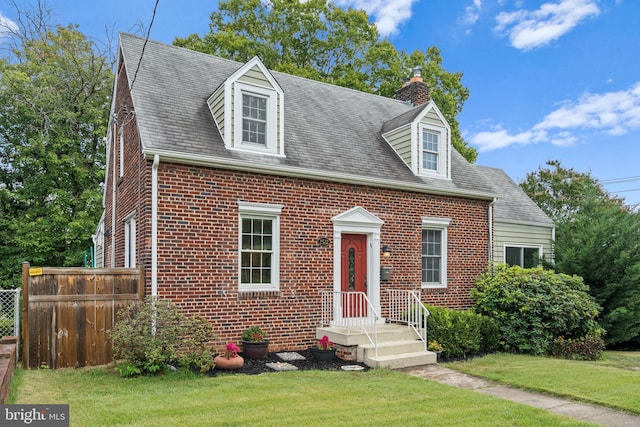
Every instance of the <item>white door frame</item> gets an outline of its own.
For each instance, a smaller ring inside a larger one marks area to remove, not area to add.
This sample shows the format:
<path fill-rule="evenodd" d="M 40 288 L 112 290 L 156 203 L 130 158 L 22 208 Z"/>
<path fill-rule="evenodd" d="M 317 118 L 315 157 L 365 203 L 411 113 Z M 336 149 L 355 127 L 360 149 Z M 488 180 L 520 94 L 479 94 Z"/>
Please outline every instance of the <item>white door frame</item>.
<path fill-rule="evenodd" d="M 342 234 L 362 234 L 367 236 L 367 297 L 377 312 L 381 313 L 380 294 L 380 233 L 384 221 L 372 214 L 362 207 L 356 206 L 332 218 L 334 235 L 333 236 L 333 292 L 341 292 L 341 273 L 342 267 L 341 262 Z M 334 322 L 341 324 L 342 314 L 338 304 L 334 304 Z M 380 318 L 377 322 L 384 323 L 384 319 Z"/>

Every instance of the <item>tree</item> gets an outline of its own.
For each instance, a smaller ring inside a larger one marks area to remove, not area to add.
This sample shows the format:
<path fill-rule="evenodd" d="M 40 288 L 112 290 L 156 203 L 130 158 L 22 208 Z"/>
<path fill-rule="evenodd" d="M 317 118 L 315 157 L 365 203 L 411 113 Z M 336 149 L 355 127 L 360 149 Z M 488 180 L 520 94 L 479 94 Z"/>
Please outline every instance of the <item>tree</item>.
<path fill-rule="evenodd" d="M 20 263 L 26 259 L 37 265 L 65 266 L 83 264 L 83 251 L 89 249 L 93 232 L 102 212 L 100 183 L 104 180 L 105 150 L 104 141 L 113 77 L 106 57 L 96 52 L 92 44 L 73 25 L 42 28 L 42 20 L 37 30 L 24 28 L 15 45 L 12 58 L 0 60 L 0 230 L 0 287 L 14 287 L 20 284 Z"/>
<path fill-rule="evenodd" d="M 524 190 L 556 223 L 555 260 L 555 270 L 566 274 L 582 276 L 596 302 L 603 308 L 598 322 L 607 330 L 606 342 L 611 345 L 640 345 L 640 240 L 640 214 L 632 211 L 619 198 L 611 197 L 590 174 L 564 168 L 558 161 L 550 161 L 547 168 L 541 168 L 535 173 L 530 173 L 520 185 Z"/>
<path fill-rule="evenodd" d="M 475 161 L 478 152 L 466 144 L 460 133 L 457 117 L 470 93 L 461 83 L 462 73 L 453 73 L 443 70 L 441 53 L 435 46 L 422 51 L 416 50 L 410 54 L 396 49 L 387 40 L 380 40 L 378 31 L 364 11 L 351 9 L 345 10 L 323 0 L 311 0 L 304 2 L 296 0 L 227 0 L 218 3 L 218 10 L 211 13 L 210 32 L 202 36 L 192 34 L 185 38 L 175 38 L 174 45 L 242 62 L 246 62 L 257 55 L 269 69 L 389 97 L 401 88 L 411 69 L 419 65 L 431 92 L 431 96 L 452 127 L 452 142 L 461 154 L 471 162 Z"/>

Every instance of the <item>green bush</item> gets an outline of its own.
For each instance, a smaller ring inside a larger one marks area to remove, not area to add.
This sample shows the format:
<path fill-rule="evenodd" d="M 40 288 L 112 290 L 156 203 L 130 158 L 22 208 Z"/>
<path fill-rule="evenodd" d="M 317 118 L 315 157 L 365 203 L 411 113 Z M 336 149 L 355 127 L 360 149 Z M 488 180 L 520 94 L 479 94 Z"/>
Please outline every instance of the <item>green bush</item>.
<path fill-rule="evenodd" d="M 427 320 L 428 340 L 437 342 L 443 345 L 442 353 L 445 358 L 458 357 L 465 357 L 480 353 L 496 351 L 498 338 L 498 329 L 492 319 L 478 314 L 470 310 L 456 310 L 443 307 L 430 306 L 426 308 L 431 312 Z"/>
<path fill-rule="evenodd" d="M 115 360 L 123 361 L 117 368 L 122 376 L 135 376 L 141 374 L 154 374 L 160 372 L 171 362 L 203 371 L 213 368 L 213 353 L 206 347 L 206 343 L 215 338 L 211 325 L 202 317 L 186 318 L 175 305 L 166 300 L 148 298 L 142 304 L 134 304 L 120 311 L 114 327 L 109 333 L 112 340 L 113 354 Z"/>
<path fill-rule="evenodd" d="M 550 352 L 551 356 L 574 360 L 597 360 L 601 358 L 605 348 L 605 344 L 603 338 L 597 335 L 589 334 L 587 336 L 577 339 L 566 339 L 562 336 L 555 339 Z"/>
<path fill-rule="evenodd" d="M 502 264 L 480 276 L 471 292 L 471 296 L 476 302 L 475 310 L 496 320 L 500 334 L 500 345 L 505 350 L 539 355 L 549 351 L 555 338 L 561 336 L 571 339 L 579 339 L 590 334 L 600 336 L 603 332 L 595 320 L 600 310 L 580 277 L 557 274 L 550 270 L 544 270 L 540 267 L 529 269 Z"/>

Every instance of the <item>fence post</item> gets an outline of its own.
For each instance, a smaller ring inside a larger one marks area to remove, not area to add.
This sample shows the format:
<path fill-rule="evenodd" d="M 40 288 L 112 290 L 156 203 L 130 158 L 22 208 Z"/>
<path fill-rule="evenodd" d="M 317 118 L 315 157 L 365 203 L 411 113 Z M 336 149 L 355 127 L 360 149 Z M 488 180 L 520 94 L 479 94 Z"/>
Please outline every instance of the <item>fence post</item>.
<path fill-rule="evenodd" d="M 22 319 L 23 324 L 22 333 L 23 347 L 22 360 L 24 369 L 28 369 L 29 365 L 29 320 L 28 316 L 29 296 L 29 269 L 30 265 L 29 262 L 23 262 L 22 265 Z"/>

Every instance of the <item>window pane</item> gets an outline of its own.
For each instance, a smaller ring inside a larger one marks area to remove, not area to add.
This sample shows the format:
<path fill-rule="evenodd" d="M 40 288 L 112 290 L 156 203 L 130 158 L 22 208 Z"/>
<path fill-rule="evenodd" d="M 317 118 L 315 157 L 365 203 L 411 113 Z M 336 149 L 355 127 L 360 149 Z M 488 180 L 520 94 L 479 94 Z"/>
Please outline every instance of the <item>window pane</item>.
<path fill-rule="evenodd" d="M 424 169 L 433 170 L 437 170 L 438 156 L 437 154 L 428 152 L 423 152 L 423 167 Z"/>
<path fill-rule="evenodd" d="M 535 267 L 539 265 L 539 259 L 540 257 L 538 248 L 523 248 L 524 252 L 524 268 L 531 268 Z"/>
<path fill-rule="evenodd" d="M 505 261 L 508 265 L 515 266 L 523 266 L 521 254 L 523 249 L 519 247 L 506 247 Z"/>

